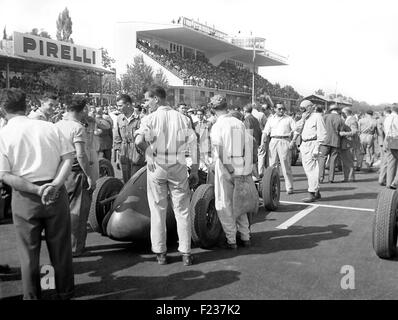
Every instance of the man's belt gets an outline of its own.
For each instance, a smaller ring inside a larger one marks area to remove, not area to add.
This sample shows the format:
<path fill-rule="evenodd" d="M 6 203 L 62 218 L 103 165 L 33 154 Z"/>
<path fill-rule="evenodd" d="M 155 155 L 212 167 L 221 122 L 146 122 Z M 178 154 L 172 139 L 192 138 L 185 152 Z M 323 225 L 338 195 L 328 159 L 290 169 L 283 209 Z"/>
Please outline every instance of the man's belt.
<path fill-rule="evenodd" d="M 302 139 L 303 142 L 313 141 L 317 140 L 317 137 L 313 137 L 313 138 L 306 139 Z"/>
<path fill-rule="evenodd" d="M 289 136 L 271 136 L 271 140 L 272 138 L 277 139 L 288 139 L 291 137 Z"/>

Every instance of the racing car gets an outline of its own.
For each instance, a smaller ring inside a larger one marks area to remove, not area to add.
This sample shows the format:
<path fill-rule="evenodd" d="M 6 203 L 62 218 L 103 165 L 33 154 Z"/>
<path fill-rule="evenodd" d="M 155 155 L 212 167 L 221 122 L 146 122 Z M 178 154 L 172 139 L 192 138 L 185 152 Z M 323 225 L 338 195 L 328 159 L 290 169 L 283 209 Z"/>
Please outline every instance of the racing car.
<path fill-rule="evenodd" d="M 143 167 L 133 175 L 125 185 L 121 180 L 110 176 L 105 176 L 99 179 L 93 194 L 89 217 L 89 224 L 93 230 L 114 240 L 132 242 L 150 241 L 150 212 L 147 195 L 147 168 Z M 199 185 L 191 190 L 190 214 L 192 223 L 192 240 L 195 245 L 204 248 L 210 248 L 215 246 L 223 234 L 222 228 L 215 209 L 214 180 L 213 171 L 210 167 L 207 171 L 199 170 Z M 264 207 L 269 210 L 276 210 L 279 204 L 280 194 L 280 180 L 278 168 L 270 167 L 265 170 L 263 179 L 254 181 L 259 195 L 263 200 Z M 166 220 L 168 235 L 173 233 L 176 228 L 176 223 L 170 200 L 169 202 Z M 252 216 L 248 214 L 250 223 Z"/>

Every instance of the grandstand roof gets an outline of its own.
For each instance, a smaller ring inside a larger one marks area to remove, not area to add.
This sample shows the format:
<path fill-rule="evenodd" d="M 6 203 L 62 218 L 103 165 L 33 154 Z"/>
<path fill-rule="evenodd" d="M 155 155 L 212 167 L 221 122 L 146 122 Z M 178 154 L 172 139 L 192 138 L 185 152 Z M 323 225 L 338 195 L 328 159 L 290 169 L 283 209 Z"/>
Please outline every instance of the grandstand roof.
<path fill-rule="evenodd" d="M 230 53 L 229 58 L 237 60 L 246 63 L 252 63 L 253 55 L 253 50 L 238 46 L 225 39 L 190 28 L 179 24 L 175 25 L 171 24 L 170 26 L 154 29 L 137 31 L 137 36 L 159 39 L 184 45 L 201 50 L 202 50 L 210 55 L 215 55 L 225 53 Z M 256 58 L 255 62 L 257 66 L 270 66 L 285 65 L 287 64 L 282 57 L 275 54 L 270 51 L 256 49 Z"/>

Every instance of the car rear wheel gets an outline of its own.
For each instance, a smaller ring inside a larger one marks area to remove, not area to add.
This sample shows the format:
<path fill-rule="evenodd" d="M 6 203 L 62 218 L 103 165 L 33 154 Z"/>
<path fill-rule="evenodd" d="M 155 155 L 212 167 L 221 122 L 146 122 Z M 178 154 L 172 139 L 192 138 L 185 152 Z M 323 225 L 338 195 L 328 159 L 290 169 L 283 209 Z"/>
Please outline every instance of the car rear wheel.
<path fill-rule="evenodd" d="M 268 167 L 265 172 L 262 181 L 262 195 L 264 206 L 267 209 L 272 211 L 277 209 L 279 205 L 280 197 L 280 181 L 279 172 L 278 168 L 272 167 Z"/>
<path fill-rule="evenodd" d="M 374 219 L 373 224 L 373 234 L 372 238 L 374 251 L 380 258 L 387 259 L 394 257 L 396 255 L 397 235 L 397 221 L 398 199 L 398 191 L 388 189 L 384 189 L 379 194 L 377 199 Z"/>
<path fill-rule="evenodd" d="M 99 233 L 106 234 L 102 226 L 103 219 L 112 208 L 115 200 L 120 191 L 123 187 L 123 183 L 119 179 L 111 177 L 103 177 L 97 180 L 96 187 L 93 193 L 92 198 L 88 220 L 91 227 L 94 231 Z"/>
<path fill-rule="evenodd" d="M 100 158 L 102 159 L 99 159 L 99 176 L 102 177 L 115 177 L 115 174 L 114 169 L 111 162 L 108 160 L 104 158 Z"/>
<path fill-rule="evenodd" d="M 209 248 L 215 246 L 218 242 L 222 234 L 222 227 L 218 217 L 215 205 L 215 201 L 214 186 L 210 184 L 203 184 L 196 189 L 192 197 L 189 210 L 190 211 L 192 226 L 192 239 L 195 244 L 203 248 Z"/>

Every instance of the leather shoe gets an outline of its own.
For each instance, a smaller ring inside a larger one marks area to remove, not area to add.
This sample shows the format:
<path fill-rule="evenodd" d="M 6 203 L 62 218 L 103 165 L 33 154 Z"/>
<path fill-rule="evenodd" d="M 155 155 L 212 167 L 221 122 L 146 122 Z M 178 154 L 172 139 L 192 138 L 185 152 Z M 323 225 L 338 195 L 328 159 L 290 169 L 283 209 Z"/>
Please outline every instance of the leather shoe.
<path fill-rule="evenodd" d="M 185 266 L 189 266 L 193 264 L 193 256 L 190 254 L 183 254 L 182 257 L 183 265 Z"/>
<path fill-rule="evenodd" d="M 314 192 L 310 192 L 309 195 L 309 197 L 302 200 L 305 203 L 309 203 L 314 202 L 318 199 L 315 194 Z"/>
<path fill-rule="evenodd" d="M 166 265 L 167 263 L 167 258 L 166 253 L 159 253 L 157 254 L 156 255 L 156 256 L 158 264 L 162 265 Z"/>
<path fill-rule="evenodd" d="M 293 190 L 288 190 L 286 193 L 289 195 L 293 194 L 294 193 Z"/>
<path fill-rule="evenodd" d="M 319 191 L 319 189 L 315 194 L 315 196 L 316 200 L 317 200 L 321 199 L 321 195 Z"/>
<path fill-rule="evenodd" d="M 238 247 L 236 243 L 231 243 L 233 244 L 226 242 L 224 243 L 220 246 L 224 249 L 235 250 L 237 250 Z"/>

